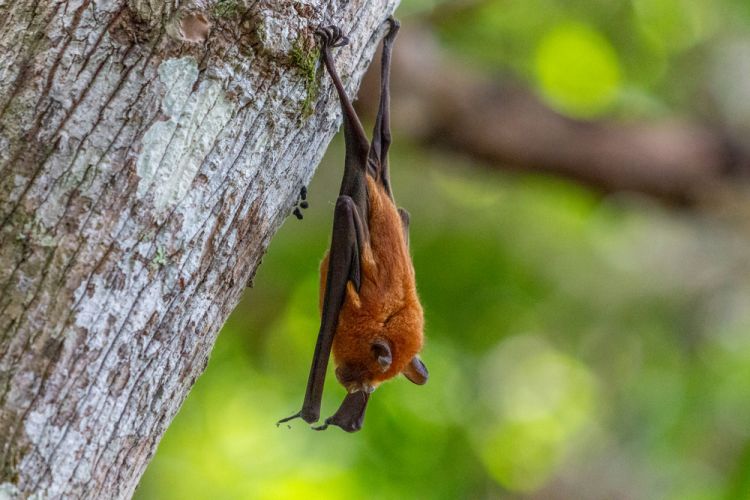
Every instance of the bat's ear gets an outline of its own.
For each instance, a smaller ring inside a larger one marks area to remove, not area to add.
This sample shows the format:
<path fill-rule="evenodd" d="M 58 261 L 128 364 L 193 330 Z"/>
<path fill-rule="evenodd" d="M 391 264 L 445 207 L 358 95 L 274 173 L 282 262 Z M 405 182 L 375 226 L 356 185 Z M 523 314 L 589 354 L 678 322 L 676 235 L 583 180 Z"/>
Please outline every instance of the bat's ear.
<path fill-rule="evenodd" d="M 390 347 L 387 341 L 383 340 L 377 340 L 373 342 L 371 347 L 373 355 L 378 362 L 380 366 L 382 371 L 385 372 L 390 368 L 392 361 L 392 355 Z"/>
<path fill-rule="evenodd" d="M 406 377 L 408 379 L 415 384 L 422 385 L 426 383 L 429 376 L 428 371 L 425 365 L 418 356 L 414 356 L 406 367 L 404 368 L 403 373 Z"/>

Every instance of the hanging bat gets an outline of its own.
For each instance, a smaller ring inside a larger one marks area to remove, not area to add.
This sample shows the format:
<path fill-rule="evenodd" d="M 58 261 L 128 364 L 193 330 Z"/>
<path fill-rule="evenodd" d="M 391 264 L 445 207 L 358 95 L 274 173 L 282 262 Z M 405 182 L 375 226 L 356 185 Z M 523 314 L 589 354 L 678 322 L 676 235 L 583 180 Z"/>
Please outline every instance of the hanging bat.
<path fill-rule="evenodd" d="M 332 424 L 348 432 L 360 431 L 370 395 L 381 383 L 402 373 L 415 384 L 422 385 L 427 381 L 428 371 L 418 356 L 423 344 L 423 313 L 416 290 L 414 271 L 408 247 L 409 214 L 395 205 L 389 175 L 387 154 L 391 142 L 389 81 L 392 46 L 399 27 L 396 19 L 388 18 L 390 29 L 383 42 L 380 101 L 371 145 L 333 64 L 331 49 L 349 43 L 339 28 L 332 26 L 316 30 L 321 42 L 322 59 L 336 89 L 342 106 L 346 148 L 344 173 L 334 215 L 331 245 L 321 264 L 320 300 L 321 322 L 302 408 L 298 413 L 281 420 L 276 425 L 299 417 L 308 423 L 318 422 L 326 371 L 331 350 L 334 357 L 336 377 L 348 392 L 337 412 L 314 430 L 323 430 Z"/>

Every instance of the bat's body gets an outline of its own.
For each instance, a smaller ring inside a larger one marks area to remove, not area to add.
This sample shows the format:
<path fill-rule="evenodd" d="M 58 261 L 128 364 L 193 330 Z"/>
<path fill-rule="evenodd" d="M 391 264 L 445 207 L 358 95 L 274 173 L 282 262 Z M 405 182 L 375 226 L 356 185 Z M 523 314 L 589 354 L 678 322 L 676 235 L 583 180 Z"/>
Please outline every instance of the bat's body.
<path fill-rule="evenodd" d="M 335 210 L 331 248 L 321 264 L 321 324 L 302 411 L 279 422 L 299 417 L 309 423 L 318 422 L 324 381 L 329 357 L 333 350 L 337 377 L 348 393 L 338 411 L 317 429 L 324 429 L 329 425 L 336 425 L 351 433 L 361 428 L 369 395 L 380 383 L 402 373 L 414 383 L 423 384 L 427 379 L 427 369 L 418 357 L 423 343 L 423 313 L 416 291 L 414 272 L 408 248 L 408 214 L 395 205 L 390 185 L 387 157 L 390 141 L 389 118 L 389 79 L 391 48 L 399 25 L 391 17 L 390 30 L 383 43 L 381 98 L 372 144 L 368 141 L 334 66 L 330 49 L 347 43 L 339 29 L 332 27 L 319 30 L 323 60 L 337 90 L 343 110 L 346 145 L 345 171 Z"/>
<path fill-rule="evenodd" d="M 339 314 L 339 320 L 333 342 L 333 354 L 339 378 L 346 386 L 346 380 L 357 374 L 346 373 L 347 367 L 353 365 L 372 366 L 367 378 L 372 387 L 399 374 L 422 348 L 423 313 L 416 291 L 414 272 L 401 225 L 401 218 L 393 202 L 381 186 L 368 176 L 368 185 L 370 242 L 364 244 L 360 254 L 361 284 L 358 293 L 352 283 L 348 283 L 344 302 Z M 391 348 L 391 362 L 386 372 L 373 358 L 370 345 L 382 339 L 399 349 Z M 327 255 L 321 266 L 321 308 L 325 293 L 328 259 Z"/>

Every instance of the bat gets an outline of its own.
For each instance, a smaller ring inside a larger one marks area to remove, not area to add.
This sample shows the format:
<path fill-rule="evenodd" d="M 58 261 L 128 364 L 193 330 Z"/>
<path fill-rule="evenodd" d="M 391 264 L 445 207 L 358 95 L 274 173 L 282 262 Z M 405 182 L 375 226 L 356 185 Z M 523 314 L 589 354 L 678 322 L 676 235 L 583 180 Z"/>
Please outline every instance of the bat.
<path fill-rule="evenodd" d="M 383 41 L 381 75 L 380 100 L 371 144 L 368 140 L 334 65 L 331 50 L 349 43 L 339 27 L 333 26 L 318 29 L 315 34 L 320 38 L 322 59 L 336 89 L 342 109 L 346 149 L 344 173 L 334 212 L 331 246 L 321 262 L 320 298 L 321 322 L 302 408 L 298 413 L 279 421 L 277 425 L 298 418 L 310 424 L 318 422 L 326 372 L 331 352 L 334 358 L 336 377 L 348 392 L 338 410 L 314 430 L 324 430 L 331 424 L 351 433 L 361 429 L 370 395 L 381 383 L 402 373 L 413 383 L 421 385 L 428 380 L 428 370 L 419 357 L 423 344 L 423 311 L 416 291 L 415 274 L 409 250 L 409 213 L 395 205 L 390 181 L 387 154 L 391 143 L 389 83 L 391 52 L 400 25 L 392 16 L 388 19 L 389 30 Z"/>

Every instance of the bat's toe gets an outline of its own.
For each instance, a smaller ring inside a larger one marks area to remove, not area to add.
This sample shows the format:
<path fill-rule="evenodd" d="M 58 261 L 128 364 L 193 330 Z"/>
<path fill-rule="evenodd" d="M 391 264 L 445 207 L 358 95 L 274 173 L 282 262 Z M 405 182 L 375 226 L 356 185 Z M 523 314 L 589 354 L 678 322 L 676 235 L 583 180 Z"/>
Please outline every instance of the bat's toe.
<path fill-rule="evenodd" d="M 395 35 L 399 30 L 401 26 L 400 22 L 393 17 L 394 16 L 389 16 L 387 20 L 387 21 L 389 25 L 389 31 L 388 35 L 391 36 L 395 36 Z"/>
<path fill-rule="evenodd" d="M 334 47 L 338 47 L 346 45 L 349 43 L 349 39 L 344 35 L 342 30 L 337 26 L 332 25 L 324 27 L 319 27 L 314 34 L 321 38 L 322 43 L 325 48 Z"/>

